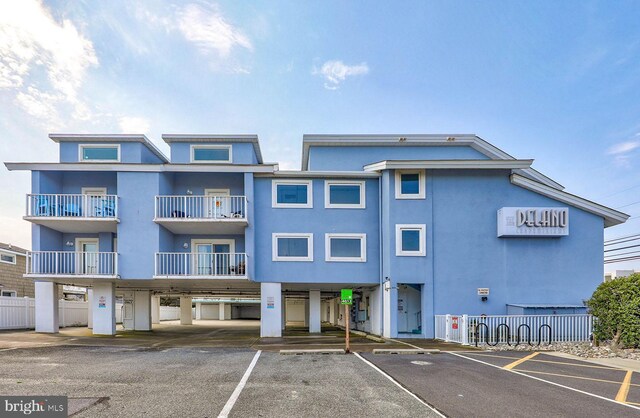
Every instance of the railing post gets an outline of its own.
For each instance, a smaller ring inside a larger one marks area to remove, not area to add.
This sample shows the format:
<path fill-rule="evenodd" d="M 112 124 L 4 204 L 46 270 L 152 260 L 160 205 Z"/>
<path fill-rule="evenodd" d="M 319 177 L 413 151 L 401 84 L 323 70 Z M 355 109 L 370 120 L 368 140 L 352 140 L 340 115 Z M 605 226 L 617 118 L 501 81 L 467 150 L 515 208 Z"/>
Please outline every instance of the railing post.
<path fill-rule="evenodd" d="M 461 334 L 461 344 L 464 345 L 469 345 L 468 336 L 469 336 L 468 327 L 468 316 L 467 314 L 463 314 L 461 318 L 460 330 Z"/>
<path fill-rule="evenodd" d="M 29 314 L 30 302 L 28 297 L 24 295 L 23 299 L 24 305 L 24 317 L 25 319 L 24 324 L 24 328 L 28 329 L 29 328 L 30 328 Z"/>
<path fill-rule="evenodd" d="M 451 321 L 451 315 L 449 314 L 447 314 L 445 318 L 445 341 L 448 342 L 450 341 L 450 337 Z"/>

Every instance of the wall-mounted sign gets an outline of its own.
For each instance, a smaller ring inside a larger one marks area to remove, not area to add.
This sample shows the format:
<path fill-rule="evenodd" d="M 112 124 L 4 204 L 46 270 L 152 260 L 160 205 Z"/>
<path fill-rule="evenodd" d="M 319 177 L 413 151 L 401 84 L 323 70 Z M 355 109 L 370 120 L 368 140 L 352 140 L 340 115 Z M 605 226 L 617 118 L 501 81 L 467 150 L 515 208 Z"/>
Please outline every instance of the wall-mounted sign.
<path fill-rule="evenodd" d="M 275 309 L 275 298 L 272 296 L 267 296 L 267 304 L 266 308 L 269 309 Z"/>
<path fill-rule="evenodd" d="M 98 304 L 98 308 L 106 308 L 106 300 L 105 296 L 100 296 L 99 299 Z"/>
<path fill-rule="evenodd" d="M 569 235 L 569 209 L 566 207 L 504 207 L 498 210 L 497 217 L 497 237 L 523 237 L 521 236 L 554 237 L 565 236 Z"/>
<path fill-rule="evenodd" d="M 488 296 L 489 294 L 489 288 L 478 288 L 477 290 L 477 294 L 480 296 Z"/>
<path fill-rule="evenodd" d="M 341 289 L 341 304 L 346 305 L 350 305 L 352 304 L 353 296 L 353 290 L 351 289 Z"/>

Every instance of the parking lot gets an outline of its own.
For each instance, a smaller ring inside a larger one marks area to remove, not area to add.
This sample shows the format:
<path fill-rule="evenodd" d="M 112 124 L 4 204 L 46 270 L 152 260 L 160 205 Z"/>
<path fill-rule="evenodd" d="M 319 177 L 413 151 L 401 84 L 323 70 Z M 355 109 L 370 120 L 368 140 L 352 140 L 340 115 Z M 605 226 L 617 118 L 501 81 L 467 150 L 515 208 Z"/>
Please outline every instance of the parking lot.
<path fill-rule="evenodd" d="M 117 337 L 91 337 L 84 328 L 66 329 L 58 335 L 44 335 L 26 331 L 0 332 L 0 395 L 67 395 L 70 399 L 70 411 L 79 416 L 191 416 L 195 417 L 246 416 L 280 417 L 287 416 L 378 416 L 405 417 L 428 416 L 477 417 L 606 416 L 629 417 L 640 415 L 640 374 L 618 368 L 558 357 L 547 353 L 470 351 L 466 348 L 427 341 L 413 341 L 416 345 L 447 350 L 437 355 L 383 355 L 370 353 L 375 348 L 409 348 L 401 341 L 378 342 L 356 335 L 354 347 L 355 355 L 280 355 L 280 348 L 341 348 L 341 331 L 329 329 L 321 335 L 309 335 L 291 328 L 282 339 L 264 340 L 255 334 L 255 324 L 244 323 L 245 328 L 219 322 L 190 326 L 164 324 L 152 333 L 119 332 Z"/>

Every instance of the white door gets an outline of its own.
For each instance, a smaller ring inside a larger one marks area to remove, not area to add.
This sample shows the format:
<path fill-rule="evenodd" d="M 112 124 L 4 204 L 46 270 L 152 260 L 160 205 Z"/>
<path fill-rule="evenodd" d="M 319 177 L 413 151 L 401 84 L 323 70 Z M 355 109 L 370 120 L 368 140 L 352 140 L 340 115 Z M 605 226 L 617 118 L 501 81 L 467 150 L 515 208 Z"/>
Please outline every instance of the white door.
<path fill-rule="evenodd" d="M 82 194 L 85 196 L 82 203 L 83 207 L 83 216 L 88 217 L 104 216 L 103 212 L 104 204 L 105 206 L 104 200 L 107 193 L 106 188 L 82 188 Z"/>
<path fill-rule="evenodd" d="M 84 275 L 94 275 L 99 273 L 99 246 L 98 239 L 76 239 L 76 273 Z"/>
<path fill-rule="evenodd" d="M 227 218 L 231 217 L 230 208 L 230 189 L 205 189 L 204 196 L 204 209 L 205 217 L 210 218 Z"/>
<path fill-rule="evenodd" d="M 397 333 L 405 333 L 409 332 L 408 322 L 408 303 L 406 291 L 398 290 L 397 321 Z"/>
<path fill-rule="evenodd" d="M 122 318 L 123 329 L 134 329 L 134 292 L 125 292 L 123 295 Z"/>

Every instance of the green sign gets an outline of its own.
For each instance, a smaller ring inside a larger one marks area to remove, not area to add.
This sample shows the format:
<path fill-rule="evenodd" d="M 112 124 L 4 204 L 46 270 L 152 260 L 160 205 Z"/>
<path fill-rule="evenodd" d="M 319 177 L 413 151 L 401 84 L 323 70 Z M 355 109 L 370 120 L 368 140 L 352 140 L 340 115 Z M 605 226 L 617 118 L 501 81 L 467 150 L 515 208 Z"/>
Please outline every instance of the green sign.
<path fill-rule="evenodd" d="M 341 304 L 346 305 L 352 305 L 353 293 L 352 289 L 341 289 Z"/>

